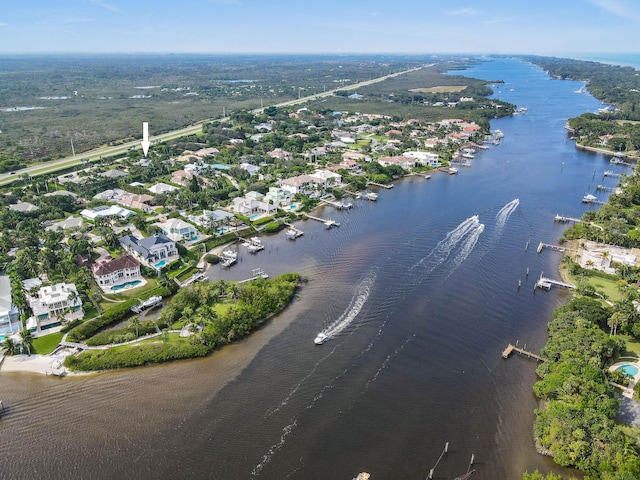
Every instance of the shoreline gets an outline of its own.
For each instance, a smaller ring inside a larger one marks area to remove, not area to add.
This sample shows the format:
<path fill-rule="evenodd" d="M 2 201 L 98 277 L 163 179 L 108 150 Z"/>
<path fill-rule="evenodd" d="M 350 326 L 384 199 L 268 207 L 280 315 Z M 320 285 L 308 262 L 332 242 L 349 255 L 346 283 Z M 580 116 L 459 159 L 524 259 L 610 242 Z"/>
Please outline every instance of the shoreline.
<path fill-rule="evenodd" d="M 595 147 L 586 146 L 581 144 L 576 141 L 575 145 L 578 149 L 592 152 L 596 153 L 600 153 L 614 157 L 615 155 L 617 153 L 607 149 Z M 636 161 L 640 160 L 640 155 L 632 155 L 625 153 L 623 159 L 633 160 Z"/>

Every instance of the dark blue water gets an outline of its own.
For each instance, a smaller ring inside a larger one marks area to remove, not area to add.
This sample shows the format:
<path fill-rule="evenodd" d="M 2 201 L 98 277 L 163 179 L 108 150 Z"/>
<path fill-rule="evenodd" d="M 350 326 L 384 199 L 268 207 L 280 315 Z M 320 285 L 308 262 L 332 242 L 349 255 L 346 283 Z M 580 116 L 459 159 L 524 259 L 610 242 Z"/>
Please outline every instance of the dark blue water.
<path fill-rule="evenodd" d="M 0 471 L 14 478 L 29 478 L 46 471 L 49 478 L 66 478 L 72 470 L 92 479 L 122 476 L 141 478 L 298 479 L 350 479 L 363 469 L 372 473 L 372 480 L 426 478 L 447 441 L 451 450 L 438 466 L 435 478 L 450 479 L 465 472 L 473 453 L 477 479 L 515 479 L 526 469 L 567 473 L 536 453 L 533 441 L 535 362 L 521 358 L 501 359 L 502 349 L 516 340 L 537 352 L 544 344 L 552 310 L 567 300 L 567 292 L 533 293 L 533 285 L 541 272 L 556 278 L 559 253 L 535 253 L 539 241 L 554 243 L 564 228 L 552 221 L 556 212 L 577 217 L 586 210 L 580 198 L 603 182 L 603 170 L 612 168 L 604 156 L 577 151 L 563 127 L 568 118 L 600 107 L 591 96 L 575 94 L 581 83 L 551 80 L 542 71 L 525 63 L 502 59 L 478 65 L 464 73 L 478 78 L 506 80 L 495 96 L 528 109 L 528 113 L 491 122 L 506 135 L 499 146 L 477 153 L 472 167 L 454 176 L 436 172 L 429 181 L 416 176 L 399 181 L 392 190 L 380 190 L 378 202 L 358 201 L 352 212 L 339 213 L 328 207 L 317 214 L 340 221 L 341 227 L 329 230 L 313 220 L 299 223 L 306 234 L 294 242 L 280 234 L 263 238 L 266 250 L 252 256 L 239 246 L 240 260 L 231 270 L 211 269 L 211 278 L 249 278 L 252 268 L 262 267 L 270 276 L 296 269 L 308 279 L 293 304 L 250 338 L 201 360 L 60 381 L 15 375 L 2 377 L 3 395 L 17 408 L 0 423 L 6 443 L 0 446 L 3 462 Z M 319 347 L 312 343 L 319 331 L 333 331 L 333 339 Z M 28 462 L 23 461 L 25 448 L 30 452 Z"/>

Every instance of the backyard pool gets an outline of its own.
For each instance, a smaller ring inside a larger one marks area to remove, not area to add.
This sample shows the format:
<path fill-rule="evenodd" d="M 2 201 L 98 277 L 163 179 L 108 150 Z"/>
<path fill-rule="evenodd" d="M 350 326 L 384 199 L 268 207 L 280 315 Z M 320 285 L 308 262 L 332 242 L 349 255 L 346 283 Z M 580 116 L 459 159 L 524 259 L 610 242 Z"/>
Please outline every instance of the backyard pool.
<path fill-rule="evenodd" d="M 113 291 L 118 291 L 127 288 L 131 288 L 143 282 L 140 280 L 135 280 L 133 281 L 125 282 L 125 283 L 111 287 L 112 292 Z"/>
<path fill-rule="evenodd" d="M 251 216 L 248 218 L 252 221 L 255 220 L 261 216 L 258 214 L 256 214 Z"/>
<path fill-rule="evenodd" d="M 634 376 L 639 373 L 639 369 L 637 366 L 629 364 L 625 364 L 615 369 L 618 371 L 620 371 L 630 376 Z"/>
<path fill-rule="evenodd" d="M 228 229 L 227 227 L 221 227 L 216 230 L 216 234 L 221 235 L 219 234 L 225 233 L 229 230 Z"/>
<path fill-rule="evenodd" d="M 164 260 L 162 260 L 153 265 L 155 266 L 153 267 L 160 268 L 161 268 L 166 265 L 166 261 Z"/>

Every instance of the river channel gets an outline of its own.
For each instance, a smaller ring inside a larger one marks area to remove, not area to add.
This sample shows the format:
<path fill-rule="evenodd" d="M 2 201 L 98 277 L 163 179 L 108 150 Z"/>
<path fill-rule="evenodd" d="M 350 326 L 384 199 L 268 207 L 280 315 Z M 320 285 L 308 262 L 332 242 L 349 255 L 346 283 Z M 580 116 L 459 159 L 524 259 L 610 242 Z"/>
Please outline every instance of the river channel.
<path fill-rule="evenodd" d="M 537 352 L 544 344 L 552 310 L 567 300 L 567 291 L 534 292 L 534 284 L 541 272 L 556 279 L 560 253 L 535 250 L 539 242 L 555 243 L 565 227 L 553 221 L 557 213 L 578 218 L 587 208 L 580 199 L 599 184 L 614 185 L 616 180 L 602 174 L 612 168 L 606 156 L 578 151 L 563 127 L 568 118 L 601 106 L 590 95 L 577 93 L 579 82 L 551 80 L 543 70 L 517 60 L 497 59 L 469 68 L 464 75 L 506 82 L 495 87 L 496 97 L 528 109 L 526 113 L 491 122 L 505 134 L 500 144 L 476 153 L 471 167 L 452 175 L 436 171 L 429 180 L 416 176 L 397 181 L 392 189 L 379 189 L 378 201 L 354 200 L 354 209 L 342 213 L 329 206 L 316 212 L 341 224 L 330 230 L 311 220 L 296 225 L 306 233 L 293 242 L 282 233 L 261 237 L 266 249 L 252 256 L 239 245 L 239 262 L 229 270 L 211 267 L 209 278 L 244 279 L 257 267 L 272 276 L 295 270 L 308 279 L 290 306 L 247 339 L 224 348 L 205 359 L 63 379 L 24 374 L 1 374 L 0 397 L 9 409 L 0 420 L 0 478 L 68 478 L 351 479 L 361 471 L 370 471 L 372 479 L 425 479 L 448 441 L 449 450 L 436 469 L 434 479 L 451 479 L 466 472 L 473 453 L 476 480 L 518 479 L 524 470 L 568 473 L 535 451 L 533 440 L 535 362 L 522 358 L 501 359 L 502 349 L 516 340 Z M 333 330 L 333 338 L 319 347 L 312 342 L 319 332 Z"/>

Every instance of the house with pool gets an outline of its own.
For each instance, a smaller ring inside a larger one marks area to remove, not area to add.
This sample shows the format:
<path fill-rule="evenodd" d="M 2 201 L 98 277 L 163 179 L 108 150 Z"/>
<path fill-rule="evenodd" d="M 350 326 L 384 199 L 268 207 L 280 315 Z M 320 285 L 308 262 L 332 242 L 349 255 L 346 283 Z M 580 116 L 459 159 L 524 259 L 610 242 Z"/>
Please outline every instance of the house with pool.
<path fill-rule="evenodd" d="M 93 265 L 93 275 L 98 285 L 107 293 L 113 293 L 126 288 L 131 288 L 141 286 L 147 282 L 141 275 L 140 262 L 130 254 L 126 254 L 121 257 Z"/>
<path fill-rule="evenodd" d="M 186 242 L 198 240 L 199 232 L 193 225 L 183 220 L 176 218 L 171 218 L 167 219 L 163 219 L 159 222 L 154 224 L 160 228 L 165 236 L 174 241 L 186 241 Z"/>
<path fill-rule="evenodd" d="M 119 241 L 123 248 L 144 264 L 159 270 L 167 264 L 179 258 L 179 254 L 175 242 L 163 234 L 155 234 L 155 235 L 143 238 L 138 238 L 132 235 L 121 237 Z"/>
<path fill-rule="evenodd" d="M 4 340 L 5 337 L 18 332 L 21 330 L 21 323 L 19 319 L 19 313 L 17 307 L 12 302 L 10 279 L 5 275 L 0 275 L 0 341 Z"/>
<path fill-rule="evenodd" d="M 26 328 L 32 332 L 34 337 L 45 335 L 59 331 L 65 323 L 84 317 L 84 311 L 82 307 L 82 301 L 78 294 L 75 284 L 62 282 L 57 284 L 40 287 L 34 296 L 28 294 L 27 296 L 33 315 L 26 320 Z"/>

